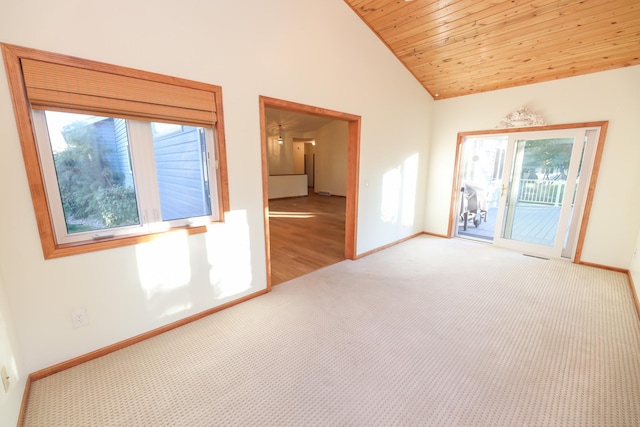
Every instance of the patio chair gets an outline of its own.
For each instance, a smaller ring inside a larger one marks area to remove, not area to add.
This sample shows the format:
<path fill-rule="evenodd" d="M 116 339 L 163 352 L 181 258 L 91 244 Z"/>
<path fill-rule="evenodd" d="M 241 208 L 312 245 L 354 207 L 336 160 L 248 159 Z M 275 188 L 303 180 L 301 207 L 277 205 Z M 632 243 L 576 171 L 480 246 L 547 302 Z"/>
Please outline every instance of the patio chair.
<path fill-rule="evenodd" d="M 482 221 L 487 222 L 487 212 L 488 208 L 487 203 L 487 191 L 485 186 L 472 181 L 464 181 L 461 190 L 462 194 L 461 199 L 461 203 L 460 218 L 463 224 L 464 231 L 466 231 L 468 221 L 471 220 L 476 228 L 480 225 Z"/>

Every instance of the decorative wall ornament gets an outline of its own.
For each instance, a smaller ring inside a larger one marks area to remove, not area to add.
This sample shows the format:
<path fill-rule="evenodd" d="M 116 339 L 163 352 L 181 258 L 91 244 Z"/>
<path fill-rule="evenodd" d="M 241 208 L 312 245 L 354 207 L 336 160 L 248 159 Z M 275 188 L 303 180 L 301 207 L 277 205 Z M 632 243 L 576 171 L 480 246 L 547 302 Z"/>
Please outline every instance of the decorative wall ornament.
<path fill-rule="evenodd" d="M 512 128 L 532 126 L 544 126 L 546 123 L 540 114 L 531 111 L 523 106 L 510 113 L 505 117 L 501 121 L 496 127 L 497 129 L 508 128 Z"/>

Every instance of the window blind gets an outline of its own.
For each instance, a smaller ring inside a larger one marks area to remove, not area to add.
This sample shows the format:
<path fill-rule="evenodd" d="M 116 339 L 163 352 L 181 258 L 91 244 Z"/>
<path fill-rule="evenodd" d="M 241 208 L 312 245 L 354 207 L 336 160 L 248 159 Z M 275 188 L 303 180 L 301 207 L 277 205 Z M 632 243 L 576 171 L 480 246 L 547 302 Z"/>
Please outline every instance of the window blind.
<path fill-rule="evenodd" d="M 167 122 L 194 126 L 211 127 L 216 123 L 216 105 L 214 92 L 182 85 L 150 80 L 147 74 L 142 78 L 127 74 L 118 67 L 113 67 L 113 71 L 107 71 L 84 68 L 26 58 L 21 58 L 21 64 L 28 97 L 33 108 L 75 112 L 138 120 Z"/>

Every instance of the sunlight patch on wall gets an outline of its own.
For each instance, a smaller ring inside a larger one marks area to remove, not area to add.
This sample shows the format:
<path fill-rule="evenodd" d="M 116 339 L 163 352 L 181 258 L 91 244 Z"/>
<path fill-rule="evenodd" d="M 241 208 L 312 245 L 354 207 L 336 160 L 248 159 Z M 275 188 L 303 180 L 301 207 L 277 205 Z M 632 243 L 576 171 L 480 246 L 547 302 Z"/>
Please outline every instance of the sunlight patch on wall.
<path fill-rule="evenodd" d="M 382 190 L 381 215 L 381 220 L 387 223 L 396 224 L 400 220 L 401 226 L 413 226 L 415 217 L 415 209 L 418 173 L 418 163 L 419 155 L 416 153 L 408 158 L 400 165 L 390 170 L 383 175 Z"/>
<path fill-rule="evenodd" d="M 148 300 L 159 294 L 168 292 L 188 285 L 191 279 L 190 258 L 186 232 L 177 231 L 158 236 L 151 241 L 136 246 L 136 253 L 141 286 Z"/>
<path fill-rule="evenodd" d="M 382 189 L 381 220 L 384 222 L 395 224 L 398 220 L 398 214 L 401 191 L 401 175 L 400 166 L 399 166 L 385 173 L 383 177 Z"/>
<path fill-rule="evenodd" d="M 237 295 L 249 289 L 253 279 L 251 265 L 251 253 L 249 228 L 245 211 L 233 211 L 225 213 L 225 222 L 221 224 L 211 224 L 206 235 L 206 243 L 210 272 L 209 277 L 216 299 L 222 299 Z"/>
<path fill-rule="evenodd" d="M 0 367 L 4 366 L 6 370 L 10 385 L 9 392 L 5 393 L 2 385 L 0 385 L 0 405 L 2 405 L 9 395 L 9 393 L 13 393 L 16 389 L 17 385 L 20 380 L 13 350 L 11 345 L 7 323 L 3 319 L 2 313 L 0 310 Z"/>
<path fill-rule="evenodd" d="M 415 217 L 415 209 L 417 185 L 418 173 L 418 164 L 419 154 L 417 153 L 404 161 L 403 168 L 402 202 L 401 226 L 413 226 Z"/>
<path fill-rule="evenodd" d="M 186 303 L 179 304 L 175 304 L 169 307 L 165 310 L 164 309 L 163 317 L 171 316 L 186 311 L 190 310 L 193 306 L 194 305 L 190 302 L 184 302 Z"/>

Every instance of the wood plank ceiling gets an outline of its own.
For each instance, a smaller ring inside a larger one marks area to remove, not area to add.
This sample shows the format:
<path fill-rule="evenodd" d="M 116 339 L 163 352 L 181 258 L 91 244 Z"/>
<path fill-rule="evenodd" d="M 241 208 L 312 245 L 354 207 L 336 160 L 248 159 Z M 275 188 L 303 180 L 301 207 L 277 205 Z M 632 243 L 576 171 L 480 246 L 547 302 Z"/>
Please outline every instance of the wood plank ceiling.
<path fill-rule="evenodd" d="M 380 0 L 344 0 L 378 36 L 436 100 L 574 76 L 640 64 L 640 0 Z"/>

